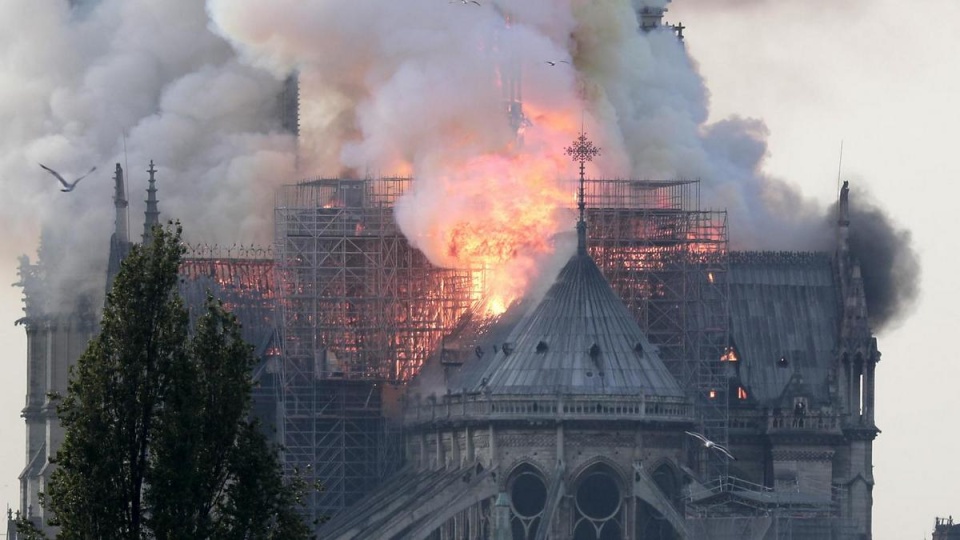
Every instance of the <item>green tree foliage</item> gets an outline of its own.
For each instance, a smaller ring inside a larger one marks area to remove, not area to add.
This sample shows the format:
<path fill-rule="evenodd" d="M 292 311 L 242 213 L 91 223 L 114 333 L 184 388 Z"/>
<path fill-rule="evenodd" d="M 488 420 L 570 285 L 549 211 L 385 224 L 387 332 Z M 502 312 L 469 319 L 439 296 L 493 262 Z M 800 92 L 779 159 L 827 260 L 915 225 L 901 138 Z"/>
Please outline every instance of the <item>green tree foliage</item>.
<path fill-rule="evenodd" d="M 180 226 L 156 231 L 152 244 L 134 248 L 124 262 L 107 297 L 101 330 L 72 371 L 67 393 L 57 410 L 66 433 L 46 495 L 47 504 L 60 528 L 61 539 L 238 539 L 307 538 L 308 530 L 295 511 L 299 495 L 295 486 L 283 482 L 277 454 L 249 419 L 253 358 L 251 348 L 242 341 L 238 322 L 211 297 L 191 332 L 188 314 L 177 292 L 178 270 L 183 254 Z"/>
<path fill-rule="evenodd" d="M 23 515 L 18 511 L 14 521 L 18 540 L 46 540 L 46 537 L 41 528 L 36 525 L 32 520 Z"/>

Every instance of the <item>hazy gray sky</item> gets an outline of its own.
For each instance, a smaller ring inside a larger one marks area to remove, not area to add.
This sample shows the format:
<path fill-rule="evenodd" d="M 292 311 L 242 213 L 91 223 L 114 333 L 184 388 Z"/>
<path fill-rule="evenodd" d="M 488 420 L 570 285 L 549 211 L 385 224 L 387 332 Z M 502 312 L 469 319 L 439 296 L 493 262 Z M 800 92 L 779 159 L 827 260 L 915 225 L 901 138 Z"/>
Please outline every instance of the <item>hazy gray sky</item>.
<path fill-rule="evenodd" d="M 956 131 L 960 123 L 960 35 L 951 28 L 960 18 L 960 2 L 937 0 L 907 6 L 891 0 L 843 3 L 858 9 L 836 12 L 837 2 L 751 2 L 738 10 L 697 9 L 702 2 L 677 0 L 671 7 L 670 18 L 689 25 L 687 42 L 712 94 L 712 117 L 739 114 L 762 118 L 769 128 L 770 153 L 765 170 L 790 181 L 811 196 L 828 201 L 835 193 L 840 141 L 844 141 L 843 178 L 865 185 L 898 222 L 911 230 L 922 261 L 921 299 L 914 313 L 900 327 L 878 335 L 882 359 L 877 372 L 877 423 L 882 432 L 874 444 L 874 537 L 880 540 L 922 539 L 932 531 L 934 517 L 960 514 L 960 500 L 955 480 L 960 476 L 960 439 L 953 422 L 960 411 L 960 368 L 950 342 L 960 317 L 960 281 L 957 277 L 958 256 L 952 235 L 960 226 L 958 209 L 960 164 L 956 156 Z"/>
<path fill-rule="evenodd" d="M 769 151 L 764 170 L 790 183 L 808 196 L 826 204 L 835 197 L 840 140 L 844 141 L 843 178 L 865 186 L 897 222 L 911 230 L 923 264 L 922 296 L 913 316 L 878 337 L 883 359 L 878 369 L 877 422 L 883 432 L 875 444 L 874 533 L 878 540 L 920 539 L 931 531 L 934 517 L 960 513 L 955 479 L 960 477 L 960 440 L 950 421 L 960 408 L 956 383 L 960 378 L 960 366 L 947 347 L 960 312 L 957 260 L 949 234 L 960 226 L 960 215 L 954 210 L 960 166 L 955 156 L 956 127 L 960 124 L 960 63 L 954 55 L 960 50 L 960 34 L 953 31 L 953 23 L 960 21 L 960 4 L 953 0 L 930 0 L 914 11 L 892 0 L 838 2 L 803 2 L 678 0 L 671 5 L 667 20 L 685 23 L 688 49 L 698 63 L 712 98 L 711 120 L 736 115 L 761 119 L 769 130 Z M 20 316 L 19 290 L 4 285 L 16 281 L 16 254 L 35 252 L 38 225 L 25 213 L 0 237 L 0 344 L 6 369 L 0 383 L 0 497 L 15 509 L 18 505 L 18 476 L 24 465 L 24 424 L 19 415 L 25 396 L 25 335 L 11 323 Z M 4 177 L 0 183 L 19 182 L 29 179 Z M 34 197 L 29 204 L 41 204 L 42 199 Z"/>

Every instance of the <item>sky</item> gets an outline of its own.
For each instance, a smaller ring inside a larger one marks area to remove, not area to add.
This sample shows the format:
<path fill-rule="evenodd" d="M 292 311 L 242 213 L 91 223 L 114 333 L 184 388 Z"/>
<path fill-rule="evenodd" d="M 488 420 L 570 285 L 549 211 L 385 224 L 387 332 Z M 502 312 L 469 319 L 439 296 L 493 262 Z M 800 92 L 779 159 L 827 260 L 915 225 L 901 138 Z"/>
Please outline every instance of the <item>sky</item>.
<path fill-rule="evenodd" d="M 880 540 L 922 538 L 931 531 L 934 517 L 960 513 L 955 480 L 960 476 L 960 438 L 940 420 L 960 410 L 960 399 L 954 389 L 960 370 L 947 346 L 960 305 L 949 232 L 960 225 L 960 215 L 954 209 L 960 165 L 954 157 L 954 130 L 960 123 L 960 70 L 954 52 L 960 49 L 960 37 L 947 22 L 938 28 L 935 21 L 960 21 L 960 5 L 954 0 L 928 0 L 922 9 L 909 10 L 890 0 L 810 3 L 793 0 L 677 0 L 670 5 L 666 20 L 685 24 L 686 44 L 708 89 L 710 122 L 735 116 L 760 120 L 766 128 L 766 153 L 762 170 L 826 206 L 835 198 L 841 141 L 843 146 L 841 178 L 864 185 L 894 221 L 911 232 L 923 271 L 919 301 L 909 316 L 877 335 L 883 356 L 877 372 L 877 423 L 882 431 L 874 446 L 874 537 Z M 19 415 L 25 396 L 25 334 L 11 323 L 21 316 L 19 289 L 0 286 L 0 343 L 6 370 L 0 381 L 0 499 L 16 509 L 18 497 L 18 475 L 25 464 L 23 422 Z M 31 206 L 44 203 L 34 192 L 27 201 L 2 201 L 4 205 L 26 205 L 0 239 L 0 285 L 16 281 L 16 255 L 35 252 L 38 224 L 31 217 Z M 226 59 L 221 77 L 246 77 L 253 96 L 270 85 Z M 235 126 L 240 147 L 251 138 L 245 125 Z M 23 178 L 3 176 L 0 183 L 21 182 Z M 18 191 L 0 186 L 0 194 L 10 197 Z M 281 156 L 276 170 L 290 166 Z M 215 44 L 211 56 L 224 56 Z M 164 104 L 176 108 L 175 95 Z M 282 148 L 284 140 L 269 143 Z"/>
<path fill-rule="evenodd" d="M 959 515 L 960 439 L 954 421 L 960 410 L 960 363 L 955 361 L 950 339 L 960 318 L 960 282 L 957 278 L 958 256 L 951 233 L 959 229 L 960 167 L 955 148 L 960 117 L 960 34 L 952 30 L 952 22 L 960 21 L 960 2 L 940 0 L 908 5 L 890 0 L 837 2 L 677 0 L 668 16 L 687 25 L 687 43 L 712 94 L 711 116 L 743 115 L 763 119 L 769 130 L 769 154 L 764 169 L 800 188 L 805 194 L 826 201 L 835 195 L 841 141 L 843 145 L 842 179 L 868 184 L 871 193 L 899 224 L 911 230 L 922 268 L 920 299 L 911 315 L 899 325 L 877 335 L 882 359 L 877 369 L 876 422 L 882 432 L 874 444 L 874 539 L 883 540 L 928 538 L 936 516 Z"/>

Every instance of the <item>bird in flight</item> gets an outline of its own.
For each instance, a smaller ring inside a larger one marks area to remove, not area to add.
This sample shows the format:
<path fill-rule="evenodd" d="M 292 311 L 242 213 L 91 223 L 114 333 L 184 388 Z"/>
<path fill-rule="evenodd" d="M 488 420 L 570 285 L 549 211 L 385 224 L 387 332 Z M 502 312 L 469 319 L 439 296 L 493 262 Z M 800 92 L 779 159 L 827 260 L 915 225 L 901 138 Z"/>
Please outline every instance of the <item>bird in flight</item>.
<path fill-rule="evenodd" d="M 571 62 L 564 60 L 556 61 L 552 61 L 548 60 L 544 62 L 551 66 L 555 66 L 559 63 L 571 64 L 569 63 Z"/>
<path fill-rule="evenodd" d="M 87 173 L 73 181 L 72 183 L 68 182 L 56 171 L 42 164 L 39 164 L 42 168 L 50 173 L 58 179 L 58 181 L 65 187 L 60 191 L 65 192 L 73 191 L 78 183 L 84 178 L 96 170 L 96 167 L 92 167 Z"/>
<path fill-rule="evenodd" d="M 460 4 L 467 5 L 471 3 L 477 5 L 477 6 L 481 6 L 480 2 L 479 2 L 475 0 L 459 0 Z M 450 0 L 450 3 L 454 3 L 458 0 Z"/>
<path fill-rule="evenodd" d="M 725 447 L 710 440 L 700 433 L 685 431 L 685 433 L 699 440 L 705 448 L 714 450 L 721 453 L 732 460 L 737 460 Z"/>

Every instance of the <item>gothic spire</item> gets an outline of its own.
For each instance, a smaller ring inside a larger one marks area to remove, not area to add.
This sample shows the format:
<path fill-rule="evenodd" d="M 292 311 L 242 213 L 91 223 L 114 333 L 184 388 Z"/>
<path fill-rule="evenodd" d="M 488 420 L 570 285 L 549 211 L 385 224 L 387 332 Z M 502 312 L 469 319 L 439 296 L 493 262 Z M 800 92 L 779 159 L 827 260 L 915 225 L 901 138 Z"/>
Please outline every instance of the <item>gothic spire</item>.
<path fill-rule="evenodd" d="M 114 232 L 111 237 L 107 274 L 106 289 L 110 290 L 114 278 L 119 271 L 121 263 L 128 253 L 130 248 L 127 221 L 127 212 L 128 202 L 125 195 L 125 187 L 122 166 L 117 162 L 114 176 L 115 184 L 114 200 L 116 213 Z"/>
<path fill-rule="evenodd" d="M 149 175 L 146 204 L 144 227 L 142 238 L 143 245 L 147 245 L 152 241 L 153 233 L 152 231 L 153 227 L 160 224 L 159 219 L 158 199 L 155 197 L 157 192 L 155 175 L 156 171 L 153 160 L 151 160 L 148 171 Z"/>
<path fill-rule="evenodd" d="M 125 195 L 124 179 L 122 167 L 118 162 L 116 165 L 114 178 L 115 182 L 115 191 L 114 198 L 116 214 L 115 221 L 115 236 L 118 241 L 125 244 L 129 242 L 127 222 L 127 212 L 128 202 Z"/>

